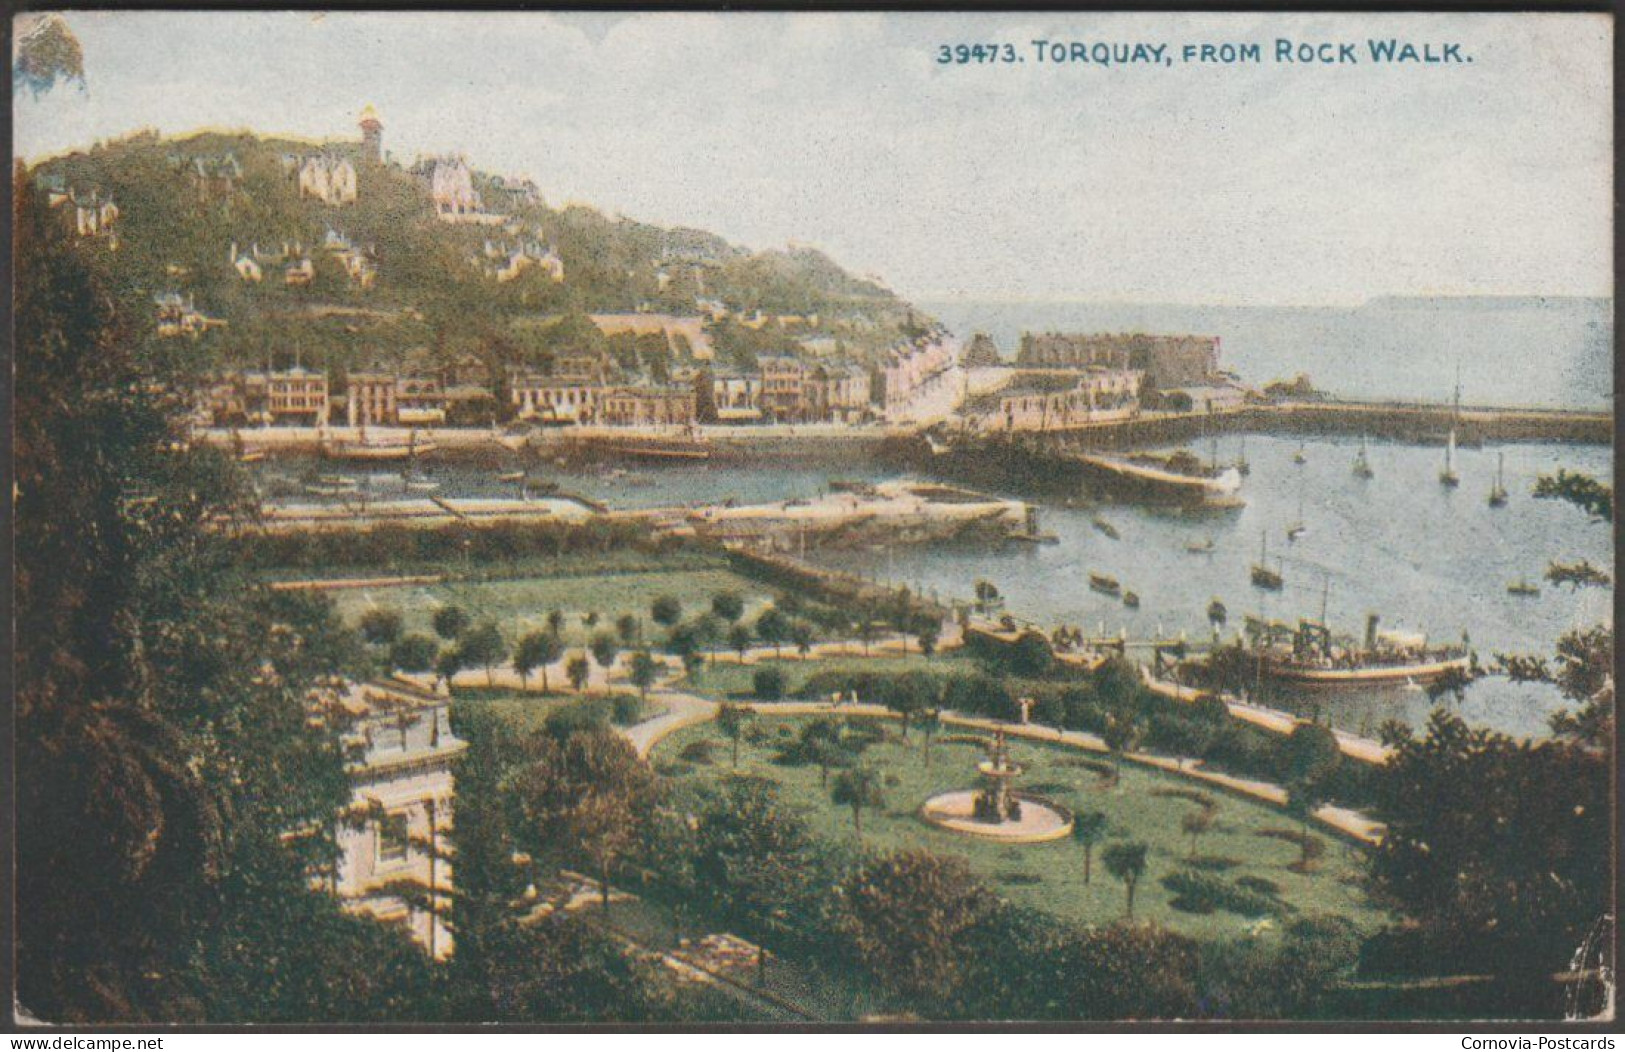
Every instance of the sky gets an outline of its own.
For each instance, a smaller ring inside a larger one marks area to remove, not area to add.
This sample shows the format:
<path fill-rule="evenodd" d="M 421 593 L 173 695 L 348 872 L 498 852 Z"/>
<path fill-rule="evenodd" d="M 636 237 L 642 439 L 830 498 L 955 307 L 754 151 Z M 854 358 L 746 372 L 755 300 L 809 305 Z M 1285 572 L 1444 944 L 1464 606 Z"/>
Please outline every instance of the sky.
<path fill-rule="evenodd" d="M 353 139 L 361 107 L 373 103 L 383 120 L 385 148 L 405 164 L 421 153 L 462 152 L 480 169 L 535 178 L 549 204 L 581 202 L 643 221 L 708 229 L 753 249 L 808 243 L 914 300 L 1057 300 L 1235 304 L 1355 304 L 1377 295 L 1611 295 L 1612 285 L 1612 25 L 1608 16 L 1577 14 L 917 14 L 74 12 L 64 16 L 83 46 L 87 83 L 15 98 L 14 150 L 31 160 L 151 126 L 169 135 L 209 126 Z M 1032 41 L 1165 45 L 1174 64 L 1039 63 Z M 1459 46 L 1472 63 L 1382 66 L 1366 61 L 1366 40 L 1392 37 Z M 1359 64 L 1291 65 L 1269 61 L 1276 39 L 1357 43 Z M 1224 65 L 1180 62 L 1184 43 L 1259 42 L 1267 61 Z M 938 64 L 940 44 L 1011 43 L 1021 63 Z"/>

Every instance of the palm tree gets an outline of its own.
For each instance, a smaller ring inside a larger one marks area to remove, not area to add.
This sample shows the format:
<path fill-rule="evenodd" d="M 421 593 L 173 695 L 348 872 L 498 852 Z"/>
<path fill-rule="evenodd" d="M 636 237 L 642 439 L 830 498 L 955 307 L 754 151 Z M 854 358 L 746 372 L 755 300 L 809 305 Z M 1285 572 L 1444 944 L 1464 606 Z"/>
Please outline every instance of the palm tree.
<path fill-rule="evenodd" d="M 1075 817 L 1072 835 L 1083 847 L 1085 853 L 1084 882 L 1087 886 L 1091 882 L 1092 872 L 1092 856 L 1094 848 L 1105 836 L 1109 827 L 1106 815 L 1099 811 L 1091 811 L 1080 814 Z"/>
<path fill-rule="evenodd" d="M 1110 845 L 1103 851 L 1103 861 L 1110 873 L 1124 884 L 1126 891 L 1126 916 L 1132 919 L 1135 888 L 1146 870 L 1148 847 L 1142 842 L 1125 842 Z"/>
<path fill-rule="evenodd" d="M 910 714 L 908 718 L 921 732 L 924 767 L 930 769 L 930 748 L 933 737 L 940 731 L 942 724 L 939 710 L 932 708 L 923 708 Z"/>
<path fill-rule="evenodd" d="M 1212 809 L 1203 807 L 1183 815 L 1181 823 L 1182 831 L 1190 837 L 1189 858 L 1195 859 L 1197 841 L 1200 836 L 1210 830 L 1214 822 L 1214 813 Z"/>
<path fill-rule="evenodd" d="M 860 840 L 862 835 L 861 814 L 865 808 L 873 809 L 885 805 L 879 775 L 871 768 L 859 766 L 843 770 L 837 775 L 832 790 L 832 802 L 839 806 L 843 805 L 852 808 L 855 831 Z"/>

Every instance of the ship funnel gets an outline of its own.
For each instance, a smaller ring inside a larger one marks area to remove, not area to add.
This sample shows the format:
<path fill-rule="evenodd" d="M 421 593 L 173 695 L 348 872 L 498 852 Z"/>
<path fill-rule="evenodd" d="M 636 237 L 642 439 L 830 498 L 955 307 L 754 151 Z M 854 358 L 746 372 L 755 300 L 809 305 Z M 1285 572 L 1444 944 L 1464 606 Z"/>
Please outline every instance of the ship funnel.
<path fill-rule="evenodd" d="M 1379 615 L 1373 613 L 1368 615 L 1366 626 L 1365 639 L 1365 646 L 1368 651 L 1375 648 L 1377 633 L 1377 626 L 1380 620 Z"/>

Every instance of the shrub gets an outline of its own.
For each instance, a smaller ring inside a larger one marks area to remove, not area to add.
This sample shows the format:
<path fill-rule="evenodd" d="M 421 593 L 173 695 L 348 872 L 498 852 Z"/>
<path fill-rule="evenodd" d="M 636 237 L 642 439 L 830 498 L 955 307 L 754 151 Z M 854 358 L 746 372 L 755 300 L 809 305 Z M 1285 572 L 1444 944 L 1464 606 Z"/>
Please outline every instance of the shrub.
<path fill-rule="evenodd" d="M 713 756 L 715 745 L 711 740 L 698 740 L 685 745 L 678 754 L 681 760 L 698 765 L 710 765 L 713 761 Z"/>
<path fill-rule="evenodd" d="M 763 667 L 755 670 L 752 679 L 753 692 L 755 696 L 764 700 L 775 701 L 783 697 L 786 685 L 784 671 L 775 667 Z"/>
<path fill-rule="evenodd" d="M 1257 876 L 1248 875 L 1236 878 L 1234 882 L 1237 886 L 1259 894 L 1273 896 L 1279 895 L 1281 888 L 1277 883 L 1266 878 Z"/>
<path fill-rule="evenodd" d="M 637 697 L 630 695 L 617 695 L 612 702 L 612 718 L 614 723 L 621 726 L 628 726 L 635 723 L 640 719 L 642 712 L 642 704 Z"/>
<path fill-rule="evenodd" d="M 1267 828 L 1255 831 L 1255 835 L 1262 837 L 1283 840 L 1299 848 L 1308 860 L 1313 861 L 1323 856 L 1326 844 L 1318 837 L 1305 834 L 1291 828 Z"/>
<path fill-rule="evenodd" d="M 1170 905 L 1187 912 L 1206 914 L 1221 909 L 1251 918 L 1280 915 L 1285 909 L 1284 905 L 1252 890 L 1227 883 L 1214 876 L 1187 869 L 1168 874 L 1161 878 L 1162 885 L 1177 896 Z"/>

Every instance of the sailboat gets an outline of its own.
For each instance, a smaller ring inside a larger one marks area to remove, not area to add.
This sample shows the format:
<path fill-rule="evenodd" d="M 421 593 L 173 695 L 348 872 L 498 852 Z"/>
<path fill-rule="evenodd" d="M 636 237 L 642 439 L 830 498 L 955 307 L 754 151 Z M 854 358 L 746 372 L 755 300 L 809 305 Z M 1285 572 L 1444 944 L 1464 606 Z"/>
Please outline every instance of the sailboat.
<path fill-rule="evenodd" d="M 1298 511 L 1296 520 L 1288 525 L 1286 532 L 1288 542 L 1294 542 L 1307 532 L 1307 527 L 1304 521 L 1303 512 L 1303 473 L 1301 463 L 1298 472 L 1299 477 L 1297 486 L 1298 496 Z"/>
<path fill-rule="evenodd" d="M 1305 464 L 1307 459 L 1305 451 L 1304 445 L 1302 441 L 1292 457 L 1294 464 L 1301 465 Z"/>
<path fill-rule="evenodd" d="M 1246 457 L 1245 448 L 1245 436 L 1241 436 L 1237 459 L 1234 464 L 1236 471 L 1244 477 L 1250 475 L 1250 465 Z"/>
<path fill-rule="evenodd" d="M 1284 582 L 1283 576 L 1280 572 L 1267 568 L 1267 531 L 1261 531 L 1261 552 L 1259 562 L 1251 567 L 1251 583 L 1256 587 L 1270 591 L 1278 591 L 1282 589 Z"/>
<path fill-rule="evenodd" d="M 1498 458 L 1496 477 L 1488 496 L 1488 505 L 1492 508 L 1504 507 L 1508 502 L 1509 496 L 1504 484 L 1504 453 L 1499 453 Z"/>
<path fill-rule="evenodd" d="M 1362 435 L 1359 449 L 1353 465 L 1353 473 L 1355 477 L 1364 480 L 1368 480 L 1374 477 L 1374 472 L 1369 462 L 1365 439 Z"/>
<path fill-rule="evenodd" d="M 1448 488 L 1453 488 L 1459 485 L 1460 479 L 1455 467 L 1456 433 L 1452 426 L 1447 439 L 1445 463 L 1439 474 L 1439 483 Z"/>
<path fill-rule="evenodd" d="M 1447 440 L 1445 464 L 1439 475 L 1440 484 L 1448 488 L 1453 488 L 1459 485 L 1460 479 L 1455 469 L 1456 433 L 1456 424 L 1459 418 L 1461 388 L 1460 383 L 1460 370 L 1458 363 L 1456 383 L 1454 390 L 1451 424 Z"/>

